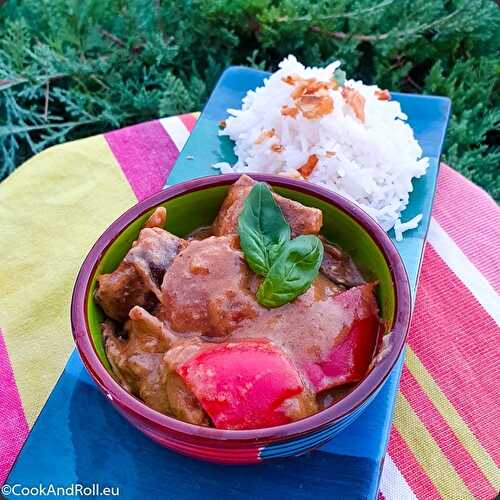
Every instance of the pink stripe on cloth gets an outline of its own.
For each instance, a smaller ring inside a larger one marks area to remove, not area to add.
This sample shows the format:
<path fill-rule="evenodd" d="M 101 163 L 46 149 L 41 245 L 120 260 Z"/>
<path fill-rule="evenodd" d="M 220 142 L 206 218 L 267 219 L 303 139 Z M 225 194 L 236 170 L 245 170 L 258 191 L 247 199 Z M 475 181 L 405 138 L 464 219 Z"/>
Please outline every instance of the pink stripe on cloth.
<path fill-rule="evenodd" d="M 0 432 L 0 485 L 3 484 L 23 444 L 27 437 L 29 430 L 22 404 L 17 387 L 1 329 L 0 330 L 0 399 L 2 406 Z"/>
<path fill-rule="evenodd" d="M 498 250 L 500 246 L 500 209 L 492 198 L 480 188 L 446 165 L 442 164 L 440 171 L 433 211 L 433 216 L 469 259 L 484 276 L 496 291 L 500 294 L 500 259 Z"/>
<path fill-rule="evenodd" d="M 193 114 L 185 114 L 179 116 L 180 119 L 186 127 L 189 132 L 192 132 L 197 120 Z"/>
<path fill-rule="evenodd" d="M 500 449 L 497 442 L 498 422 L 500 422 L 500 398 L 498 390 L 498 361 L 500 357 L 500 347 L 498 343 L 499 330 L 494 321 L 481 306 L 471 293 L 446 265 L 432 247 L 428 245 L 425 252 L 409 338 L 409 344 L 415 353 L 466 423 L 496 463 L 500 463 Z"/>
<path fill-rule="evenodd" d="M 138 199 L 141 200 L 157 191 L 161 190 L 168 175 L 178 155 L 178 149 L 158 120 L 128 127 L 111 132 L 104 135 L 115 157 Z"/>
<path fill-rule="evenodd" d="M 418 498 L 428 500 L 440 500 L 441 496 L 432 482 L 415 458 L 412 452 L 398 432 L 394 424 L 391 429 L 391 433 L 387 451 L 397 468 L 404 478 L 411 489 Z"/>
<path fill-rule="evenodd" d="M 415 413 L 425 425 L 430 434 L 451 464 L 460 476 L 475 498 L 494 498 L 495 492 L 488 480 L 484 475 L 452 431 L 450 427 L 455 422 L 447 422 L 426 395 L 416 380 L 405 366 L 402 375 L 400 385 L 400 391 L 406 398 Z"/>

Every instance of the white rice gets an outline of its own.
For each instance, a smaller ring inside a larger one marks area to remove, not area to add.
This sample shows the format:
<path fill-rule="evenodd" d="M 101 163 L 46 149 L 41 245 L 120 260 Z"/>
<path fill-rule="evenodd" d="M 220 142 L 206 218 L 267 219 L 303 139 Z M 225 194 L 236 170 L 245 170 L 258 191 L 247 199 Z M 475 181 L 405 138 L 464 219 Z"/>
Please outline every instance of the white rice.
<path fill-rule="evenodd" d="M 225 127 L 219 134 L 229 136 L 235 143 L 235 153 L 238 159 L 234 166 L 222 162 L 216 166 L 224 173 L 235 172 L 297 175 L 296 169 L 305 163 L 310 155 L 316 155 L 318 161 L 308 180 L 332 190 L 353 201 L 368 213 L 387 231 L 394 227 L 396 238 L 400 241 L 403 231 L 417 227 L 422 215 L 404 223 L 400 222 L 400 215 L 407 205 L 412 186 L 412 178 L 424 175 L 428 165 L 428 158 L 422 158 L 422 150 L 415 138 L 411 128 L 406 122 L 407 116 L 402 112 L 398 102 L 378 99 L 375 93 L 379 87 L 364 85 L 361 81 L 347 80 L 344 85 L 358 91 L 365 99 L 364 109 L 365 119 L 364 123 L 356 117 L 353 110 L 344 100 L 341 90 L 328 89 L 328 95 L 333 99 L 333 111 L 317 119 L 305 118 L 300 112 L 294 117 L 281 115 L 282 106 L 295 106 L 291 95 L 293 87 L 281 79 L 289 75 L 331 82 L 335 70 L 341 65 L 338 61 L 323 68 L 306 68 L 291 55 L 280 63 L 278 71 L 265 80 L 264 86 L 248 92 L 243 100 L 241 110 L 229 109 Z M 275 136 L 256 142 L 263 131 L 275 129 Z M 280 153 L 271 149 L 272 144 L 282 146 Z"/>

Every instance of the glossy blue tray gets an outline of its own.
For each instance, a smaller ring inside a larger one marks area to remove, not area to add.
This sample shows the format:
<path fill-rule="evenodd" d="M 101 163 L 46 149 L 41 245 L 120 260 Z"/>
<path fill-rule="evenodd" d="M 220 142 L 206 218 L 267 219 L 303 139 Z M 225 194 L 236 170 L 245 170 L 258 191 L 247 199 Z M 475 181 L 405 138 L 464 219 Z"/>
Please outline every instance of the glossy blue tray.
<path fill-rule="evenodd" d="M 122 498 L 137 499 L 160 498 L 177 499 L 268 498 L 376 499 L 381 469 L 387 444 L 403 359 L 399 361 L 380 392 L 359 419 L 319 450 L 299 458 L 251 466 L 226 466 L 210 464 L 184 457 L 169 451 L 152 442 L 129 424 L 111 407 L 83 368 L 77 353 L 73 353 L 35 424 L 6 482 L 10 484 L 67 486 L 73 483 L 119 487 Z M 430 163 L 427 175 L 415 182 L 409 205 L 402 218 L 406 220 L 419 213 L 423 214 L 422 222 L 416 230 L 405 233 L 405 241 L 396 244 L 406 266 L 414 297 L 422 257 L 436 183 L 440 155 L 450 111 L 450 101 L 446 98 L 392 93 L 394 99 L 399 101 Z M 220 161 L 235 161 L 231 141 L 217 135 L 219 121 L 227 116 L 227 107 L 238 108 L 246 91 L 262 84 L 267 73 L 234 66 L 224 72 L 167 180 L 169 185 L 197 177 L 218 174 L 210 165 Z"/>

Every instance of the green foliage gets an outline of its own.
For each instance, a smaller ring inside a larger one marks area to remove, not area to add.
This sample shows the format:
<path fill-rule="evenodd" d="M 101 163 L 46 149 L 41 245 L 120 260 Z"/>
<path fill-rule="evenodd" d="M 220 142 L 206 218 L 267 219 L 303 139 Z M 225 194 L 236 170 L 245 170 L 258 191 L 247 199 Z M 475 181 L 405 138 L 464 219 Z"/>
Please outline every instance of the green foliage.
<path fill-rule="evenodd" d="M 453 114 L 447 139 L 444 159 L 500 200 L 498 129 L 500 115 L 498 98 L 500 31 L 500 10 L 494 0 L 335 0 L 169 0 L 0 0 L 0 180 L 31 155 L 52 144 L 167 115 L 201 109 L 223 68 L 238 63 L 272 71 L 284 56 L 293 53 L 306 64 L 324 64 L 335 59 L 341 59 L 348 74 L 393 90 L 446 95 L 453 100 Z"/>

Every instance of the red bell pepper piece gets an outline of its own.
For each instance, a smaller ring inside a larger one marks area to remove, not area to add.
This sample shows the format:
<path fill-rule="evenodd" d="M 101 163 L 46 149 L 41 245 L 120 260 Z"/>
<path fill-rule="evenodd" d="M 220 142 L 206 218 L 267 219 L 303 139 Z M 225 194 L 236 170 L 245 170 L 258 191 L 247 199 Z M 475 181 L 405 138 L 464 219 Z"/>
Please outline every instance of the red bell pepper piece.
<path fill-rule="evenodd" d="M 303 392 L 303 386 L 299 376 L 286 357 L 273 344 L 266 340 L 254 340 L 221 344 L 202 351 L 177 368 L 177 373 L 181 376 L 188 387 L 195 395 L 203 408 L 211 418 L 216 428 L 225 429 L 248 429 L 274 426 L 290 422 L 291 418 L 286 413 L 283 406 L 284 401 Z"/>
<path fill-rule="evenodd" d="M 317 392 L 348 383 L 358 382 L 365 376 L 375 351 L 379 329 L 378 310 L 376 301 L 373 291 L 377 284 L 370 283 L 352 288 L 334 297 L 333 301 L 344 309 L 347 320 L 341 332 L 332 332 L 332 348 L 323 359 L 307 362 L 301 367 Z"/>

